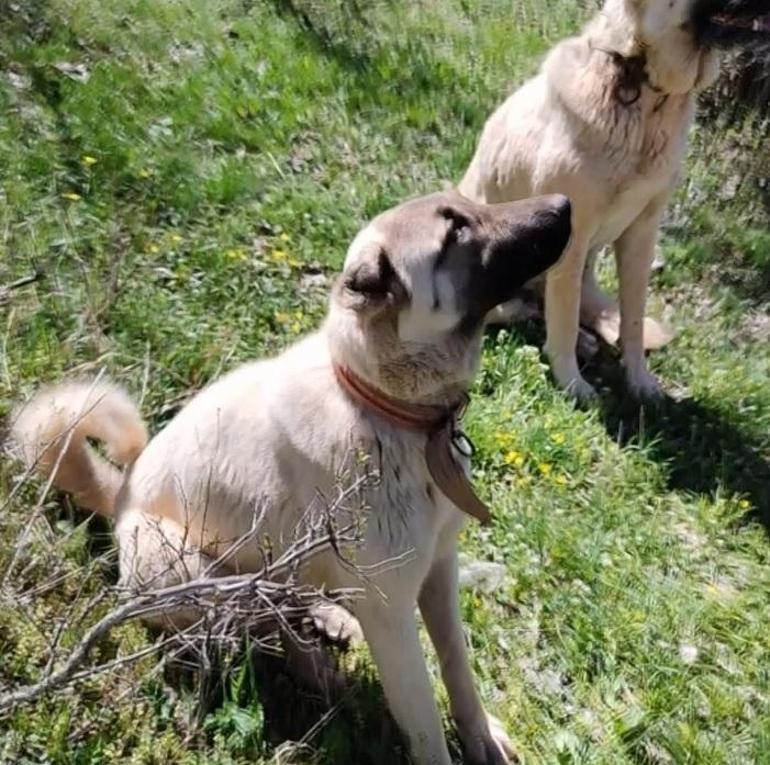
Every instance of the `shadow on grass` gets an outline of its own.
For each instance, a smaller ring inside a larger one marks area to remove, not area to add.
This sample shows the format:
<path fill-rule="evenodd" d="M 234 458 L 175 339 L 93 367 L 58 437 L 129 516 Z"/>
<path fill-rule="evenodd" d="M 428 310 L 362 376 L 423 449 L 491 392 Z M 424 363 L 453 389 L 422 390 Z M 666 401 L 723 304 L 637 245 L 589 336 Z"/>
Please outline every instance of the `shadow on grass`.
<path fill-rule="evenodd" d="M 264 712 L 265 722 L 264 737 L 268 743 L 276 747 L 285 741 L 306 741 L 312 750 L 320 753 L 318 765 L 340 765 L 345 762 L 366 765 L 405 765 L 409 762 L 401 735 L 388 711 L 379 681 L 373 672 L 358 672 L 345 675 L 344 688 L 338 688 L 325 698 L 317 691 L 312 691 L 298 682 L 282 657 L 260 654 L 254 656 L 253 664 L 257 690 Z"/>
<path fill-rule="evenodd" d="M 770 461 L 762 444 L 758 443 L 720 413 L 693 399 L 677 400 L 667 395 L 658 403 L 649 405 L 641 404 L 629 395 L 617 352 L 603 345 L 592 361 L 583 367 L 584 376 L 601 392 L 601 417 L 609 435 L 622 446 L 634 442 L 646 447 L 649 455 L 667 467 L 667 484 L 670 489 L 712 495 L 720 491 L 741 495 L 750 501 L 752 508 L 745 520 L 760 522 L 770 534 Z M 514 326 L 515 337 L 527 343 L 542 348 L 545 338 L 543 322 L 529 321 Z"/>
<path fill-rule="evenodd" d="M 292 19 L 318 51 L 334 58 L 347 68 L 361 72 L 367 72 L 374 64 L 374 58 L 379 51 L 379 46 L 370 46 L 368 50 L 362 48 L 362 39 L 351 35 L 351 27 L 357 29 L 366 42 L 371 37 L 369 28 L 366 21 L 364 8 L 359 0 L 348 0 L 345 17 L 341 17 L 341 9 L 332 3 L 327 7 L 320 6 L 300 0 L 272 0 L 272 5 L 278 13 Z"/>
<path fill-rule="evenodd" d="M 762 445 L 754 441 L 720 413 L 693 399 L 677 400 L 667 395 L 659 402 L 649 405 L 641 404 L 629 396 L 617 356 L 608 349 L 603 349 L 585 371 L 588 379 L 602 389 L 601 415 L 608 432 L 621 446 L 633 441 L 645 446 L 652 457 L 667 466 L 667 484 L 671 489 L 711 495 L 721 491 L 746 496 L 753 508 L 745 520 L 760 522 L 770 533 L 770 463 L 764 454 Z"/>
<path fill-rule="evenodd" d="M 278 14 L 290 20 L 301 32 L 306 42 L 317 53 L 336 62 L 345 69 L 349 79 L 347 90 L 348 109 L 352 111 L 371 105 L 389 106 L 407 114 L 406 106 L 419 106 L 424 129 L 433 126 L 440 131 L 444 117 L 427 96 L 440 94 L 443 105 L 449 105 L 454 119 L 466 126 L 477 128 L 486 115 L 486 108 L 481 106 L 476 95 L 477 90 L 468 67 L 461 67 L 436 55 L 435 41 L 428 36 L 412 37 L 380 33 L 377 21 L 368 13 L 377 5 L 370 0 L 342 0 L 321 4 L 304 0 L 272 0 L 272 6 Z"/>
<path fill-rule="evenodd" d="M 308 665 L 299 666 L 290 649 L 286 657 L 248 648 L 245 642 L 236 650 L 213 647 L 201 662 L 200 650 L 177 656 L 165 670 L 165 680 L 177 692 L 184 690 L 196 698 L 196 727 L 205 734 L 229 738 L 236 732 L 240 754 L 251 758 L 269 755 L 286 742 L 291 742 L 317 765 L 408 765 L 406 746 L 387 708 L 383 693 L 375 674 L 368 669 L 352 672 L 337 671 L 338 680 L 334 683 L 323 683 L 317 679 L 307 682 Z M 319 666 L 336 668 L 341 657 L 335 650 L 327 651 Z M 257 708 L 261 723 L 254 726 L 254 713 Z M 250 721 L 244 726 L 244 715 Z"/>

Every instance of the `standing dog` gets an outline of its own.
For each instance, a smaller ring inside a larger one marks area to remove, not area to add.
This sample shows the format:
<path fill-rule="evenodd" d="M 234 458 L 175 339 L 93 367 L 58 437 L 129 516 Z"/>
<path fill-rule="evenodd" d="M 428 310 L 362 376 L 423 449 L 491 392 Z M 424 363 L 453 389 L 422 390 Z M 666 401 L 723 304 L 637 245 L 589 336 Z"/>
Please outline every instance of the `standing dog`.
<path fill-rule="evenodd" d="M 602 10 L 578 37 L 564 40 L 550 52 L 539 75 L 513 94 L 487 121 L 474 157 L 458 189 L 464 196 L 479 202 L 500 202 L 553 192 L 568 194 L 573 204 L 573 238 L 559 267 L 550 272 L 545 282 L 546 350 L 556 382 L 579 398 L 591 398 L 595 392 L 580 374 L 575 353 L 580 322 L 592 328 L 609 343 L 620 341 L 629 388 L 640 397 L 659 395 L 659 383 L 648 370 L 644 351 L 667 342 L 666 330 L 644 316 L 646 296 L 660 220 L 678 176 L 693 115 L 696 92 L 712 83 L 719 71 L 715 46 L 766 41 L 770 30 L 770 1 L 762 0 L 607 0 Z M 614 244 L 620 287 L 620 311 L 596 286 L 592 261 L 599 248 Z"/>
<path fill-rule="evenodd" d="M 570 236 L 570 204 L 560 195 L 491 206 L 470 202 L 453 192 L 413 200 L 379 216 L 355 238 L 331 297 L 329 313 L 322 329 L 275 358 L 244 365 L 200 393 L 149 443 L 137 409 L 124 393 L 110 385 L 67 384 L 41 393 L 18 412 L 13 430 L 28 464 L 35 464 L 85 507 L 114 518 L 120 554 L 121 582 L 130 586 L 167 585 L 206 573 L 218 561 L 220 573 L 259 571 L 264 561 L 256 544 L 233 545 L 225 561 L 219 560 L 224 541 L 246 538 L 258 516 L 257 540 L 267 537 L 277 555 L 321 496 L 332 496 L 340 481 L 352 481 L 363 462 L 376 469 L 377 484 L 362 484 L 355 503 L 365 524 L 356 562 L 367 570 L 405 555 L 407 560 L 364 581 L 365 594 L 353 606 L 378 668 L 390 708 L 420 765 L 449 765 L 450 760 L 419 640 L 414 605 L 418 603 L 437 653 L 460 737 L 471 762 L 492 765 L 507 763 L 512 749 L 503 729 L 483 711 L 467 657 L 458 604 L 456 539 L 467 512 L 484 518 L 486 510 L 472 490 L 456 436 L 458 413 L 478 365 L 485 314 L 558 260 Z M 334 589 L 362 585 L 355 573 L 334 555 L 313 558 L 300 573 L 303 582 Z M 104 441 L 113 460 L 129 467 L 122 474 L 88 445 L 87 437 Z"/>

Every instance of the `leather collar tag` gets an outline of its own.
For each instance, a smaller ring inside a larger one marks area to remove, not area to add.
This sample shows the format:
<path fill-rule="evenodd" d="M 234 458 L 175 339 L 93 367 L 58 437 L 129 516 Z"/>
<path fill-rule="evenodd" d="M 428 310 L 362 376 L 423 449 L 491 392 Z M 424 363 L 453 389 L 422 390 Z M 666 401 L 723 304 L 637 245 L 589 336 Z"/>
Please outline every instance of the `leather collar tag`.
<path fill-rule="evenodd" d="M 458 461 L 453 447 L 459 439 L 468 440 L 457 427 L 466 403 L 465 397 L 455 405 L 445 407 L 433 405 L 413 404 L 390 397 L 345 367 L 333 363 L 334 371 L 338 381 L 347 394 L 359 404 L 381 416 L 395 426 L 425 434 L 427 438 L 425 449 L 426 464 L 433 480 L 444 495 L 463 512 L 488 525 L 491 519 L 490 510 L 475 492 L 463 465 Z"/>
<path fill-rule="evenodd" d="M 462 511 L 480 521 L 481 525 L 487 525 L 492 517 L 488 507 L 477 495 L 466 472 L 458 462 L 452 450 L 454 422 L 449 421 L 446 426 L 429 435 L 425 452 L 427 466 L 432 478 L 444 494 Z"/>

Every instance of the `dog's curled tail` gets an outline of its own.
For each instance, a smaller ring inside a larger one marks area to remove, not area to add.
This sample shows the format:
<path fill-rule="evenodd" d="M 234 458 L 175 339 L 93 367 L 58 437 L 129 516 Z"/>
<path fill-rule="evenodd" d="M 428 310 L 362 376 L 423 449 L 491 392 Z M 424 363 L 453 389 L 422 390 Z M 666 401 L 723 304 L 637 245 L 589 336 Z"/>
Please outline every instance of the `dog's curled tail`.
<path fill-rule="evenodd" d="M 116 497 L 123 480 L 122 473 L 113 462 L 123 466 L 130 465 L 139 455 L 146 445 L 148 437 L 146 427 L 135 404 L 123 390 L 111 384 L 98 381 L 70 382 L 41 390 L 28 402 L 20 406 L 11 416 L 11 437 L 20 450 L 28 469 L 34 469 L 59 489 L 71 493 L 77 504 L 105 516 L 113 515 Z M 103 458 L 88 442 L 89 437 L 102 443 L 111 462 Z"/>

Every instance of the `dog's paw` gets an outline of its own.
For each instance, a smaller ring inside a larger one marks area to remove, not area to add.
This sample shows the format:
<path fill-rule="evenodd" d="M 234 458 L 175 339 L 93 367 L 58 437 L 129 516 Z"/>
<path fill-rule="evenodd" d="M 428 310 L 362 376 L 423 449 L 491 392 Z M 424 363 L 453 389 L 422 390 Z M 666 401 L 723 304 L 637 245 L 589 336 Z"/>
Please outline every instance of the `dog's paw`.
<path fill-rule="evenodd" d="M 487 714 L 478 724 L 465 729 L 457 727 L 463 744 L 467 761 L 473 765 L 509 765 L 518 761 L 513 745 L 501 722 L 491 715 Z"/>
<path fill-rule="evenodd" d="M 546 347 L 546 354 L 549 359 L 553 375 L 558 385 L 572 397 L 583 403 L 590 403 L 597 399 L 598 395 L 595 389 L 580 374 L 574 354 L 566 356 L 551 354 Z"/>
<path fill-rule="evenodd" d="M 362 630 L 358 621 L 351 613 L 338 604 L 321 601 L 314 604 L 310 610 L 310 615 L 317 631 L 331 641 L 349 645 L 357 645 L 363 642 L 364 638 Z"/>
<path fill-rule="evenodd" d="M 595 388 L 582 377 L 582 375 L 578 375 L 561 386 L 568 394 L 582 404 L 590 404 L 596 401 L 599 397 Z"/>
<path fill-rule="evenodd" d="M 632 372 L 627 369 L 627 381 L 629 390 L 634 397 L 640 400 L 649 401 L 653 401 L 660 400 L 663 396 L 663 390 L 661 385 L 656 376 L 650 372 L 645 368 L 640 368 Z"/>

